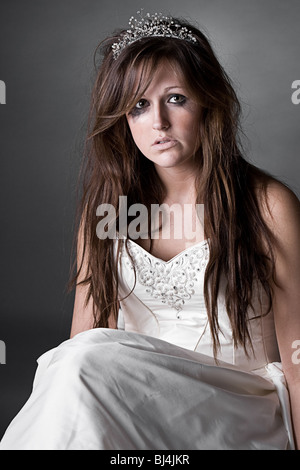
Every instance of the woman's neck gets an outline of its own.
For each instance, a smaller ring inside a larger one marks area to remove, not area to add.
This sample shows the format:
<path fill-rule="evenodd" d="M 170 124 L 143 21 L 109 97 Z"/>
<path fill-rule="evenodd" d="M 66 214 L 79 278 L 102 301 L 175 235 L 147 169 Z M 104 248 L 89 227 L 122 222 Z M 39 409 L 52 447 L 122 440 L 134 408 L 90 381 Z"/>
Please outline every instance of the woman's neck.
<path fill-rule="evenodd" d="M 178 203 L 181 204 L 190 204 L 195 203 L 196 199 L 195 182 L 195 172 L 191 169 L 167 168 L 163 168 L 159 167 L 161 168 L 157 168 L 157 172 L 166 190 L 165 197 L 163 202 L 170 204 Z"/>

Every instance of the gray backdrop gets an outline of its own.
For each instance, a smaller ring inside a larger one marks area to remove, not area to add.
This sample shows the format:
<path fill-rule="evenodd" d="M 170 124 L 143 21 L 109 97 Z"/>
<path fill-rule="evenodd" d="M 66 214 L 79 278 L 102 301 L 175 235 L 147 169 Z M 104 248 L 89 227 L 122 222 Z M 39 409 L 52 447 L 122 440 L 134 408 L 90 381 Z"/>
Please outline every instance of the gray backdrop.
<path fill-rule="evenodd" d="M 249 139 L 249 159 L 288 183 L 299 196 L 299 128 L 300 106 L 292 103 L 292 83 L 300 78 L 299 58 L 300 54 L 300 0 L 186 0 L 182 1 L 140 0 L 123 1 L 103 0 L 0 0 L 0 79 L 6 83 L 6 104 L 0 106 L 1 189 L 1 286 L 0 339 L 6 343 L 6 364 L 0 366 L 0 436 L 30 394 L 37 356 L 68 338 L 72 313 L 73 296 L 66 295 L 65 288 L 68 277 L 73 225 L 75 188 L 80 159 L 91 85 L 93 52 L 99 41 L 117 27 L 127 25 L 128 18 L 141 8 L 152 13 L 159 11 L 192 19 L 207 32 L 221 61 L 234 81 L 244 108 L 244 127 Z"/>

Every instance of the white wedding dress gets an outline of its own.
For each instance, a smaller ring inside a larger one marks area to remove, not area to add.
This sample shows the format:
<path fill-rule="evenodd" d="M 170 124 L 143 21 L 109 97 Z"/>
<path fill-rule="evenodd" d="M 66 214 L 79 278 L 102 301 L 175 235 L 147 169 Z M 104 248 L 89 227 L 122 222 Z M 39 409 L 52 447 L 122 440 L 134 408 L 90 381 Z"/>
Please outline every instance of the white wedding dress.
<path fill-rule="evenodd" d="M 209 258 L 209 242 L 205 241 L 190 247 L 166 263 L 151 255 L 130 239 L 128 243 L 130 256 L 123 250 L 120 259 L 120 295 L 125 297 L 121 303 L 118 330 L 94 329 L 79 334 L 40 356 L 31 396 L 8 428 L 0 444 L 0 449 L 67 450 L 201 450 L 271 450 L 294 449 L 288 394 L 278 352 L 272 313 L 249 321 L 254 351 L 248 358 L 242 348 L 234 348 L 224 300 L 225 276 L 218 301 L 221 347 L 217 364 L 214 360 L 211 337 L 203 296 L 204 271 Z M 255 312 L 249 313 L 250 317 L 256 316 L 260 307 L 257 297 Z M 137 265 L 136 278 L 132 264 L 132 258 Z"/>

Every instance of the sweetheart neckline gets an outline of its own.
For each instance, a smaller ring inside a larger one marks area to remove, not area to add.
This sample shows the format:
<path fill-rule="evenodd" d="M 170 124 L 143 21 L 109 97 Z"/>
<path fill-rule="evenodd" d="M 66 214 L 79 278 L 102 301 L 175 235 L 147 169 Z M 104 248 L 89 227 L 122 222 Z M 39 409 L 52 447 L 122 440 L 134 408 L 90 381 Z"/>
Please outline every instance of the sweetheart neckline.
<path fill-rule="evenodd" d="M 205 239 L 195 244 L 191 245 L 185 249 L 180 252 L 176 255 L 168 260 L 163 260 L 163 259 L 156 256 L 149 252 L 140 245 L 133 240 L 128 238 L 127 240 L 132 244 L 141 250 L 146 254 L 151 257 L 165 264 L 167 264 L 171 263 L 178 258 L 186 254 L 191 249 L 200 247 L 204 245 L 208 245 L 209 243 L 209 239 Z"/>

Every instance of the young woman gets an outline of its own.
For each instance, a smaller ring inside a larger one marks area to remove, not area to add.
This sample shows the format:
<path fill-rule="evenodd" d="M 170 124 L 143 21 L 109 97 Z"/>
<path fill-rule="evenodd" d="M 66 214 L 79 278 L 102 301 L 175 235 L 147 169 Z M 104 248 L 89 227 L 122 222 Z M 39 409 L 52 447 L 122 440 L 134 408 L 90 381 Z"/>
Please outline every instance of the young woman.
<path fill-rule="evenodd" d="M 71 338 L 40 358 L 32 395 L 6 432 L 0 447 L 8 449 L 293 449 L 300 446 L 300 367 L 296 350 L 300 339 L 299 296 L 300 268 L 300 220 L 299 201 L 288 188 L 244 159 L 238 137 L 240 106 L 229 79 L 219 63 L 207 39 L 198 29 L 182 21 L 157 15 L 147 16 L 138 20 L 131 19 L 130 29 L 119 32 L 102 45 L 103 58 L 98 73 L 92 99 L 89 134 L 87 140 L 79 228 L 75 302 Z"/>

